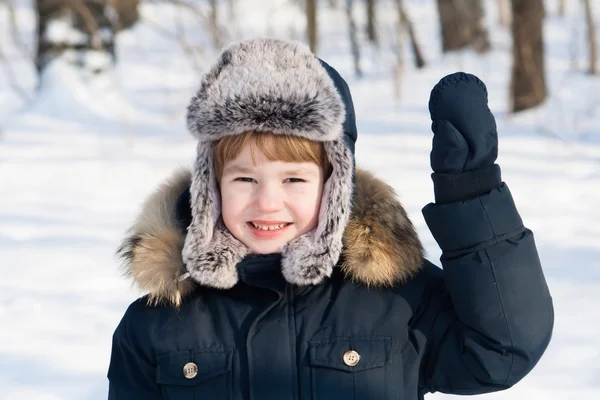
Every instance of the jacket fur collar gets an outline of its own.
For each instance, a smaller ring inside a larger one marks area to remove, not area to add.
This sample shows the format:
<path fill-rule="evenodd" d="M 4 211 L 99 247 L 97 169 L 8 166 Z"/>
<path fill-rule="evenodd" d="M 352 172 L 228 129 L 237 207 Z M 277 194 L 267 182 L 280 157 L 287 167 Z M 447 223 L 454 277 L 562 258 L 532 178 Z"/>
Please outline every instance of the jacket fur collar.
<path fill-rule="evenodd" d="M 413 225 L 398 200 L 392 188 L 367 171 L 357 168 L 350 220 L 344 230 L 342 255 L 338 264 L 349 280 L 372 287 L 390 286 L 402 283 L 414 276 L 421 267 L 424 254 L 423 249 Z M 124 273 L 135 282 L 140 289 L 148 293 L 148 299 L 151 304 L 167 303 L 177 307 L 185 296 L 192 292 L 199 283 L 193 276 L 182 279 L 188 275 L 181 255 L 186 235 L 177 218 L 176 205 L 178 197 L 191 183 L 191 172 L 186 169 L 179 169 L 146 200 L 138 217 L 117 251 L 118 256 L 122 259 Z"/>

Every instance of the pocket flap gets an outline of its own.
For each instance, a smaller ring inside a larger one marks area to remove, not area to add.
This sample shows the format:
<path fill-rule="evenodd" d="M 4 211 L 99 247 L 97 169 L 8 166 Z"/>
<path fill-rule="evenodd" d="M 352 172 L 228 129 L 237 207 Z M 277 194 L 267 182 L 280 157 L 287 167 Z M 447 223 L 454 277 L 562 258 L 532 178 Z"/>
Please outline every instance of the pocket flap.
<path fill-rule="evenodd" d="M 157 362 L 157 383 L 162 384 L 181 385 L 192 386 L 206 380 L 217 376 L 231 370 L 231 360 L 232 354 L 231 350 L 217 350 L 212 349 L 200 351 L 179 351 L 167 353 L 158 357 Z M 190 374 L 185 373 L 184 368 L 191 363 L 195 364 L 194 369 L 198 371 L 192 378 Z"/>
<path fill-rule="evenodd" d="M 350 372 L 356 372 L 373 368 L 382 367 L 390 361 L 391 338 L 387 337 L 354 338 L 350 337 L 319 341 L 314 341 L 309 343 L 310 351 L 310 361 L 312 366 L 316 366 L 330 368 Z M 358 355 L 358 362 L 356 362 L 356 355 Z M 347 353 L 352 351 L 356 353 Z M 347 357 L 351 354 L 350 358 Z"/>

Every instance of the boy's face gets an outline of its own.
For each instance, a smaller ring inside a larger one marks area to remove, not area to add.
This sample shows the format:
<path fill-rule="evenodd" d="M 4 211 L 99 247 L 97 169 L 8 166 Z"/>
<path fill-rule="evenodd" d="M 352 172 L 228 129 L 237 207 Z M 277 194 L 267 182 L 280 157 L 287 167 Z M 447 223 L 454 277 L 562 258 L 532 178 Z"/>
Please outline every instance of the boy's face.
<path fill-rule="evenodd" d="M 250 145 L 246 144 L 236 159 L 225 163 L 220 183 L 222 207 L 222 218 L 229 231 L 255 254 L 279 253 L 287 242 L 312 230 L 317 226 L 324 181 L 322 168 L 313 163 L 292 163 L 277 161 L 270 161 L 258 150 L 254 148 L 254 164 L 252 158 Z"/>

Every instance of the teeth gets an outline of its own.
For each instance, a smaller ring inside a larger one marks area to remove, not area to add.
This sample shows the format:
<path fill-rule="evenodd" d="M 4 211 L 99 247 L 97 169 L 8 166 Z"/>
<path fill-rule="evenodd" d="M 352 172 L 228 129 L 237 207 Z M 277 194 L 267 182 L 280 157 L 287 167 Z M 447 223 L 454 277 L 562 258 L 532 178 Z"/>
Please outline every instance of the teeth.
<path fill-rule="evenodd" d="M 263 226 L 256 224 L 253 222 L 251 222 L 253 226 L 257 229 L 265 231 L 268 230 L 278 230 L 288 225 L 286 223 L 277 225 L 267 226 Z"/>

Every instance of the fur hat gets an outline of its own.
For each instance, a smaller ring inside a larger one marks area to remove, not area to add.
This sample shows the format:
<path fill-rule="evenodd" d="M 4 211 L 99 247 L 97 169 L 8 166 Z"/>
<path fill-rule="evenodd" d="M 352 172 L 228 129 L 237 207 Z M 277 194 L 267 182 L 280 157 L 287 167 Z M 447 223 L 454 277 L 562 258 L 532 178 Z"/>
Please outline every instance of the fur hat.
<path fill-rule="evenodd" d="M 228 135 L 238 135 L 247 131 L 270 132 L 274 134 L 294 135 L 323 143 L 333 171 L 324 188 L 318 225 L 314 230 L 287 243 L 282 250 L 282 273 L 288 282 L 300 285 L 317 284 L 330 275 L 341 254 L 343 234 L 350 216 L 353 189 L 355 125 L 351 98 L 347 85 L 335 70 L 320 60 L 302 44 L 270 39 L 257 39 L 236 43 L 224 50 L 216 63 L 204 77 L 200 87 L 189 106 L 187 120 L 188 128 L 198 141 L 196 159 L 192 174 L 191 193 L 192 222 L 188 228 L 182 255 L 189 275 L 202 285 L 225 289 L 233 287 L 238 282 L 237 263 L 250 253 L 246 246 L 231 235 L 221 220 L 220 195 L 214 169 L 214 149 L 216 141 Z"/>

